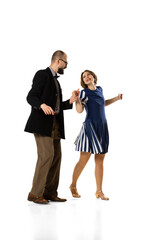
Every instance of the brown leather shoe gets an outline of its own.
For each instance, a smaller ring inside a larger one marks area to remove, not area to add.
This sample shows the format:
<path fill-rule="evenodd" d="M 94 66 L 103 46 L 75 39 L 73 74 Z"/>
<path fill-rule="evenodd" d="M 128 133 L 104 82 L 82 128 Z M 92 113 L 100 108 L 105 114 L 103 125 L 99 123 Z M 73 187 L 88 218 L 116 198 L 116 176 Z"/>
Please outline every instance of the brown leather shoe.
<path fill-rule="evenodd" d="M 48 200 L 56 202 L 64 202 L 68 200 L 66 199 L 60 198 L 56 196 L 46 195 L 44 193 L 43 197 Z"/>
<path fill-rule="evenodd" d="M 34 203 L 43 204 L 47 204 L 50 202 L 42 197 L 39 197 L 34 195 L 30 193 L 29 193 L 28 197 L 28 201 L 33 201 Z"/>

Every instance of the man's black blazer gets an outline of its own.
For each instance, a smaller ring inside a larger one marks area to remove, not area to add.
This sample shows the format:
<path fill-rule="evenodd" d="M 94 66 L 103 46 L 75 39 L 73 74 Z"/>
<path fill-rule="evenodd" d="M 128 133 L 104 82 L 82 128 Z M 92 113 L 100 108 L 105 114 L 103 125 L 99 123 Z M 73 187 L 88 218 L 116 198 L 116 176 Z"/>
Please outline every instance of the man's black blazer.
<path fill-rule="evenodd" d="M 52 73 L 49 67 L 48 69 L 40 70 L 34 75 L 32 87 L 27 96 L 27 102 L 32 106 L 31 111 L 29 118 L 25 127 L 25 131 L 27 132 L 34 133 L 38 133 L 42 135 L 49 136 L 51 136 L 54 116 L 52 115 L 46 115 L 40 107 L 40 105 L 44 103 L 49 106 L 54 110 L 55 110 L 57 96 L 57 92 Z M 72 108 L 73 105 L 69 103 L 69 100 L 62 102 L 62 95 L 60 86 L 59 82 L 58 82 L 60 94 L 60 113 L 56 116 L 58 120 L 60 129 L 61 138 L 65 139 L 64 125 L 64 121 L 63 110 L 69 109 L 73 109 Z"/>

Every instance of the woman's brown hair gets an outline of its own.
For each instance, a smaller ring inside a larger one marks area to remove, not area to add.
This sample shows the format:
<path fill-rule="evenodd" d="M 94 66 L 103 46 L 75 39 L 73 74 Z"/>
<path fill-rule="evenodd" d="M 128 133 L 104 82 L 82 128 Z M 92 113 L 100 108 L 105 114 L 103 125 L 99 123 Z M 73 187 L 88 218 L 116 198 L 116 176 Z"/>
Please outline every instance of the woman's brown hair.
<path fill-rule="evenodd" d="M 97 77 L 95 73 L 89 70 L 85 70 L 85 71 L 81 73 L 81 82 L 80 83 L 83 88 L 87 88 L 87 86 L 84 82 L 83 79 L 83 75 L 85 72 L 89 72 L 94 78 L 94 82 L 96 86 L 97 82 Z"/>

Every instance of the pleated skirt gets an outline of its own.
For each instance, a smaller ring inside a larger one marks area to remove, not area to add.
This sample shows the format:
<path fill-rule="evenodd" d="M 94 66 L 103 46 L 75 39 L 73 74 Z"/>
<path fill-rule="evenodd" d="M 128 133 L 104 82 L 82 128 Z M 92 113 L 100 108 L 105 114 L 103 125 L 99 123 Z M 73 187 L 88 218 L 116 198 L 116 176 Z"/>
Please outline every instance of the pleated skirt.
<path fill-rule="evenodd" d="M 89 152 L 93 154 L 103 154 L 107 152 L 108 152 L 109 140 L 109 136 L 107 122 L 106 120 L 104 121 L 85 121 L 82 126 L 81 130 L 75 141 L 75 145 L 76 145 L 75 149 L 76 151 L 85 152 Z"/>

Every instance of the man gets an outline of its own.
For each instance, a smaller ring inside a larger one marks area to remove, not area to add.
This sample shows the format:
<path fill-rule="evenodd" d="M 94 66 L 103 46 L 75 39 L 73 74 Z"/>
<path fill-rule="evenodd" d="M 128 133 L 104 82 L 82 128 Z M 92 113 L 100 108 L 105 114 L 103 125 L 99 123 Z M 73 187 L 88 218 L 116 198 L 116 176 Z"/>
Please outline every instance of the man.
<path fill-rule="evenodd" d="M 33 81 L 32 87 L 28 94 L 27 99 L 28 103 L 32 106 L 31 113 L 27 122 L 25 129 L 26 132 L 34 133 L 35 140 L 36 140 L 38 156 L 37 164 L 36 165 L 32 188 L 28 196 L 28 200 L 37 203 L 42 204 L 46 204 L 50 201 L 64 202 L 67 199 L 62 199 L 57 196 L 57 190 L 59 182 L 59 178 L 61 159 L 61 149 L 60 138 L 65 139 L 63 110 L 72 109 L 72 103 L 78 99 L 79 91 L 80 90 L 74 91 L 70 99 L 66 101 L 62 102 L 62 95 L 60 85 L 57 79 L 59 77 L 56 73 L 64 74 L 64 70 L 67 66 L 67 55 L 63 51 L 57 50 L 52 56 L 51 63 L 50 67 L 49 67 L 44 70 L 39 70 L 35 75 Z"/>

